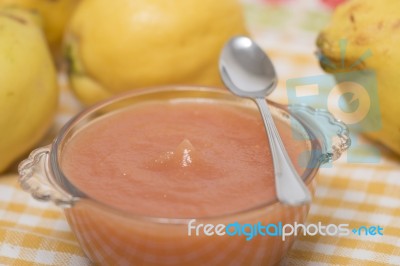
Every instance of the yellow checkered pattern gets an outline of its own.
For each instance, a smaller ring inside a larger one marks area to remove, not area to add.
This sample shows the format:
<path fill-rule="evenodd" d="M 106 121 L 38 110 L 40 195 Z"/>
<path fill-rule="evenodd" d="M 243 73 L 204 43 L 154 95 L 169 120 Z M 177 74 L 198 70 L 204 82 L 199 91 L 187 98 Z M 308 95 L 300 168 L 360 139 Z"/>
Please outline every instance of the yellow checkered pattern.
<path fill-rule="evenodd" d="M 18 184 L 16 175 L 1 176 L 0 191 L 0 265 L 86 265 L 90 265 L 90 263 L 81 250 L 75 238 L 71 232 L 63 214 L 60 210 L 51 204 L 39 202 L 30 197 L 27 193 L 22 192 Z"/>
<path fill-rule="evenodd" d="M 365 226 L 378 225 L 384 228 L 383 236 L 359 236 L 352 234 L 346 237 L 330 236 L 300 236 L 289 253 L 281 263 L 285 265 L 400 265 L 400 158 L 379 146 L 382 158 L 379 163 L 369 164 L 348 164 L 344 158 L 334 163 L 333 167 L 321 169 L 317 182 L 317 189 L 307 222 L 329 224 L 349 224 L 350 228 Z M 15 172 L 0 177 L 0 265 L 65 265 L 82 266 L 91 264 L 80 248 L 65 219 L 61 210 L 49 203 L 37 202 L 19 188 Z M 261 27 L 255 18 L 248 14 L 250 27 L 254 37 L 268 52 L 276 65 L 280 81 L 278 90 L 270 97 L 276 101 L 286 102 L 285 79 L 322 74 L 316 59 L 313 55 L 315 34 L 297 32 L 289 34 L 285 31 L 277 32 L 275 28 Z M 61 126 L 81 108 L 68 91 L 63 88 L 60 101 L 60 109 L 51 134 L 42 144 L 47 144 Z M 251 10 L 257 1 L 246 1 Z"/>
<path fill-rule="evenodd" d="M 349 224 L 350 228 L 357 228 L 361 226 L 380 226 L 384 228 L 382 236 L 364 236 L 352 235 L 344 237 L 318 235 L 314 236 L 300 237 L 296 242 L 284 262 L 285 265 L 400 265 L 400 168 L 399 159 L 388 153 L 383 153 L 384 160 L 377 165 L 373 164 L 353 165 L 345 163 L 338 163 L 331 169 L 322 169 L 318 180 L 316 193 L 307 222 L 311 223 L 334 224 Z"/>

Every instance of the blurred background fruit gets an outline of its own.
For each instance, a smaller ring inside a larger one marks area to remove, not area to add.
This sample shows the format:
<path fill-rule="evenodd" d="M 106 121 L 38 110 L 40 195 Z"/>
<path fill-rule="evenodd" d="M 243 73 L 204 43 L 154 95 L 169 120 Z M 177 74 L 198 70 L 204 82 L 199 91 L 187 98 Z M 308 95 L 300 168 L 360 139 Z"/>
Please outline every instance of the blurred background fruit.
<path fill-rule="evenodd" d="M 58 98 L 58 90 L 56 81 L 56 72 L 41 28 L 37 26 L 35 15 L 26 11 L 7 8 L 0 10 L 0 114 L 0 172 L 2 172 L 15 160 L 33 147 L 41 138 L 45 134 L 51 123 L 56 109 Z"/>
<path fill-rule="evenodd" d="M 347 0 L 321 0 L 322 2 L 323 3 L 329 7 L 331 8 L 335 8 L 336 7 L 345 1 Z"/>
<path fill-rule="evenodd" d="M 70 17 L 76 6 L 80 0 L 0 0 L 0 7 L 6 7 L 10 6 L 23 8 L 37 12 L 42 16 L 43 26 L 45 34 L 49 44 L 51 50 L 54 56 L 58 56 L 60 50 L 65 27 Z"/>
<path fill-rule="evenodd" d="M 342 51 L 339 45 L 339 41 L 343 39 L 347 42 L 346 51 L 344 55 L 344 66 L 349 67 L 354 63 L 366 52 L 370 50 L 372 55 L 356 66 L 353 70 L 361 70 L 372 69 L 375 73 L 377 77 L 379 101 L 381 116 L 382 127 L 379 131 L 366 133 L 368 137 L 378 141 L 400 154 L 400 77 L 399 69 L 400 61 L 400 49 L 397 47 L 400 42 L 400 1 L 396 0 L 386 0 L 382 1 L 368 0 L 351 0 L 340 5 L 334 12 L 331 22 L 320 34 L 317 41 L 317 44 L 323 57 L 327 58 L 334 64 L 338 66 L 342 65 Z M 325 64 L 320 65 L 328 72 L 333 73 L 349 71 L 348 68 L 334 69 Z"/>
<path fill-rule="evenodd" d="M 218 71 L 218 56 L 223 45 L 232 35 L 247 34 L 241 5 L 235 0 L 177 0 L 173 1 L 157 0 L 150 1 L 142 0 L 133 1 L 127 0 L 110 1 L 106 0 L 84 0 L 79 6 L 71 19 L 65 40 L 66 54 L 69 67 L 69 77 L 72 88 L 79 99 L 86 104 L 91 104 L 114 94 L 131 89 L 166 84 L 197 84 L 215 86 L 222 86 Z"/>

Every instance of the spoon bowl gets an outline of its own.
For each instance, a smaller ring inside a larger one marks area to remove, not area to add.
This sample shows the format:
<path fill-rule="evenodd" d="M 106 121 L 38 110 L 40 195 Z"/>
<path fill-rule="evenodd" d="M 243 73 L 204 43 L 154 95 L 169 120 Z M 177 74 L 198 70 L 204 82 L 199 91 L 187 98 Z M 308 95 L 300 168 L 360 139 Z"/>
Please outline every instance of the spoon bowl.
<path fill-rule="evenodd" d="M 226 86 L 235 94 L 242 97 L 248 97 L 252 98 L 259 97 L 264 97 L 273 92 L 277 84 L 277 76 L 271 60 L 267 57 L 262 49 L 248 37 L 242 36 L 238 36 L 230 40 L 222 51 L 220 58 L 220 69 L 222 78 Z"/>
<path fill-rule="evenodd" d="M 276 87 L 277 83 L 277 76 L 273 65 L 271 61 L 261 48 L 253 41 L 249 38 L 244 36 L 238 36 L 231 39 L 222 50 L 219 63 L 219 67 L 222 80 L 231 92 L 239 96 L 253 99 L 256 103 L 262 116 L 267 133 L 274 165 L 275 179 L 275 184 L 278 200 L 283 203 L 289 205 L 299 205 L 306 204 L 311 202 L 311 195 L 305 184 L 296 171 L 287 153 L 273 120 L 265 97 L 269 95 Z"/>

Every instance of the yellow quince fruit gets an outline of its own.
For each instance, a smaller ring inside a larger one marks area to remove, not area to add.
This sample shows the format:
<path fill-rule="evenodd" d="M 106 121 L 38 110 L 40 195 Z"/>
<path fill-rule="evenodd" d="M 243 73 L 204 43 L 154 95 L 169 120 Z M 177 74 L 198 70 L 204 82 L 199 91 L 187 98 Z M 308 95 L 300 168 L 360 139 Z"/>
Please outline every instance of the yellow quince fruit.
<path fill-rule="evenodd" d="M 241 5 L 235 0 L 177 0 L 173 1 L 159 0 L 148 1 L 144 0 L 118 0 L 114 1 L 102 0 L 84 0 L 79 6 L 71 19 L 66 35 L 66 49 L 69 68 L 69 76 L 72 88 L 76 95 L 84 104 L 91 104 L 117 93 L 137 88 L 169 84 L 193 84 L 215 86 L 222 86 L 218 71 L 218 59 L 220 51 L 227 40 L 232 36 L 247 33 Z"/>
<path fill-rule="evenodd" d="M 351 0 L 342 4 L 335 10 L 330 23 L 319 35 L 317 42 L 322 58 L 321 65 L 327 72 L 334 73 L 356 70 L 373 70 L 376 75 L 382 127 L 378 130 L 364 133 L 369 137 L 384 144 L 400 155 L 400 77 L 398 69 L 400 62 L 400 50 L 397 46 L 400 42 L 400 0 L 385 0 L 381 1 L 367 0 Z M 345 40 L 347 44 L 345 51 L 339 45 L 339 40 Z M 332 65 L 338 66 L 335 70 Z M 369 58 L 364 56 L 369 53 Z M 346 66 L 343 70 L 340 66 Z M 326 58 L 330 61 L 328 65 Z"/>
<path fill-rule="evenodd" d="M 42 22 L 45 34 L 52 52 L 54 56 L 55 55 L 60 52 L 61 45 L 65 27 L 69 19 L 80 0 L 0 0 L 0 7 L 13 7 L 22 8 L 37 12 L 42 16 Z"/>
<path fill-rule="evenodd" d="M 25 11 L 12 9 L 0 9 L 0 102 L 0 172 L 4 171 L 11 163 L 34 146 L 48 130 L 57 106 L 58 92 L 55 68 L 44 37 L 41 28 L 37 26 L 34 16 L 30 13 Z"/>

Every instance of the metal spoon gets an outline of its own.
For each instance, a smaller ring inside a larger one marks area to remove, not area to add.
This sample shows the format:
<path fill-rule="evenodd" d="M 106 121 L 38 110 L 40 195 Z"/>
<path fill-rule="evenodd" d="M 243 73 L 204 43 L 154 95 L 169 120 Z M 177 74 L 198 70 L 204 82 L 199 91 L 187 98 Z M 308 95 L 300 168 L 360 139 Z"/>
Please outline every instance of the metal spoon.
<path fill-rule="evenodd" d="M 310 193 L 303 181 L 297 173 L 289 157 L 274 123 L 265 97 L 271 93 L 275 88 L 277 84 L 277 76 L 272 63 L 268 57 L 258 45 L 249 38 L 244 36 L 233 37 L 225 46 L 220 56 L 219 65 L 220 73 L 223 81 L 230 91 L 239 96 L 253 99 L 256 103 L 261 113 L 268 136 L 273 160 L 277 196 L 279 201 L 285 204 L 292 205 L 299 205 L 308 203 L 312 200 Z"/>

